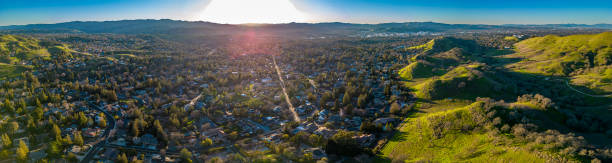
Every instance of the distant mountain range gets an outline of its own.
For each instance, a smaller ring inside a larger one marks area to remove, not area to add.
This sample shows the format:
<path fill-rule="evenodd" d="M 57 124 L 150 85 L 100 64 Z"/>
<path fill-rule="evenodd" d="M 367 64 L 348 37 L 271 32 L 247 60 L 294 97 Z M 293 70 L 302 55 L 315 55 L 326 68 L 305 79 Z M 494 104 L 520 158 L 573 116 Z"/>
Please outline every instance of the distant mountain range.
<path fill-rule="evenodd" d="M 100 21 L 79 21 L 51 24 L 36 24 L 22 25 L 0 26 L 0 30 L 16 32 L 31 33 L 105 33 L 128 34 L 176 34 L 185 33 L 224 34 L 245 30 L 272 30 L 278 34 L 282 34 L 286 32 L 294 34 L 325 34 L 332 35 L 353 34 L 361 32 L 377 32 L 398 33 L 421 32 L 449 32 L 472 31 L 481 31 L 492 30 L 496 31 L 534 29 L 583 28 L 612 29 L 612 24 L 596 24 L 592 25 L 582 24 L 552 24 L 534 25 L 518 24 L 496 25 L 466 24 L 449 24 L 430 22 L 385 23 L 379 24 L 356 24 L 335 22 L 327 23 L 299 23 L 277 24 L 247 24 L 239 25 L 221 24 L 199 21 L 184 21 L 164 19 L 159 20 L 147 19 L 140 20 Z"/>

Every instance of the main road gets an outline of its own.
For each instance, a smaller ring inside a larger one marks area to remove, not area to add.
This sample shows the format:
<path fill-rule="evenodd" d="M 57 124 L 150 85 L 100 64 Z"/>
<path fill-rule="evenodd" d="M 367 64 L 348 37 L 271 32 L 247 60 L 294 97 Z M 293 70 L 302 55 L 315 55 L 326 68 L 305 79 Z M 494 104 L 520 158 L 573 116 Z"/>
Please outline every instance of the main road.
<path fill-rule="evenodd" d="M 295 109 L 291 102 L 286 90 L 285 83 L 282 77 L 281 71 L 277 64 L 275 60 L 275 56 L 272 56 L 274 65 L 277 72 L 277 74 L 279 78 L 283 94 L 284 94 L 285 98 L 286 101 L 289 107 L 289 108 L 293 115 L 294 119 L 296 122 L 300 122 L 301 120 L 299 116 L 295 110 Z"/>

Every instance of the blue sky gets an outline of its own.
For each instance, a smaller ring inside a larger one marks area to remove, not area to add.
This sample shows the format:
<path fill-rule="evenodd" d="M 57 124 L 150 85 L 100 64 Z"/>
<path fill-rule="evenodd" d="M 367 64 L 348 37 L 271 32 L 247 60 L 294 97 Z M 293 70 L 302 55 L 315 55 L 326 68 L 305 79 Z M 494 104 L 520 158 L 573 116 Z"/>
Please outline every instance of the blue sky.
<path fill-rule="evenodd" d="M 298 10 L 310 16 L 309 22 L 329 22 L 333 21 L 359 23 L 403 22 L 414 21 L 431 21 L 447 23 L 493 24 L 535 24 L 558 23 L 583 23 L 587 24 L 604 23 L 612 23 L 612 0 L 583 0 L 579 1 L 561 0 L 290 0 Z M 116 20 L 127 19 L 158 19 L 165 18 L 181 20 L 199 20 L 198 14 L 204 10 L 211 0 L 0 0 L 0 25 L 7 25 L 41 23 L 53 23 L 79 20 L 84 21 Z"/>

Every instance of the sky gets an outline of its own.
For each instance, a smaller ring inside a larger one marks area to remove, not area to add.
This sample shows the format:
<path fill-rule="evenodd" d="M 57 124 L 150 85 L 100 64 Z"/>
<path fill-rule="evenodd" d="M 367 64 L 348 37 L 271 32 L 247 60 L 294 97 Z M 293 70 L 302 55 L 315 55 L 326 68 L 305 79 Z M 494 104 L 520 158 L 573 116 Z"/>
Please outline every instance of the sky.
<path fill-rule="evenodd" d="M 0 0 L 0 25 L 13 25 L 66 22 L 71 21 L 96 21 L 138 19 L 167 19 L 197 21 L 207 21 L 236 24 L 243 23 L 333 22 L 364 23 L 372 23 L 429 21 L 456 24 L 563 24 L 570 23 L 585 24 L 612 23 L 612 0 L 460 0 Z"/>

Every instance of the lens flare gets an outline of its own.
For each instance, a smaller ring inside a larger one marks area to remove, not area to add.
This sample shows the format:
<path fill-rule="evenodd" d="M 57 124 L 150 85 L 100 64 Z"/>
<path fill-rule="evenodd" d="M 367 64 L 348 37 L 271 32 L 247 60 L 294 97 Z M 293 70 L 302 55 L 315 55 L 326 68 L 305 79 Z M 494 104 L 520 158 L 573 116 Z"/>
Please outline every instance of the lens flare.
<path fill-rule="evenodd" d="M 237 24 L 256 23 L 279 23 L 302 22 L 306 21 L 306 15 L 298 10 L 296 8 L 290 0 L 212 0 L 212 1 L 201 14 L 201 20 L 219 23 Z"/>

